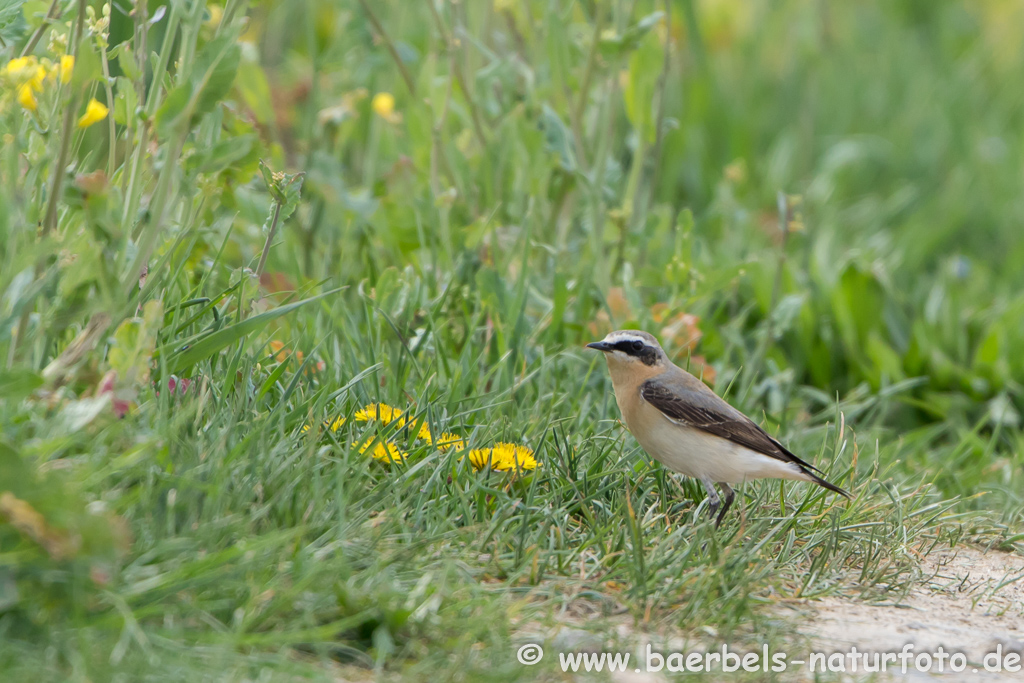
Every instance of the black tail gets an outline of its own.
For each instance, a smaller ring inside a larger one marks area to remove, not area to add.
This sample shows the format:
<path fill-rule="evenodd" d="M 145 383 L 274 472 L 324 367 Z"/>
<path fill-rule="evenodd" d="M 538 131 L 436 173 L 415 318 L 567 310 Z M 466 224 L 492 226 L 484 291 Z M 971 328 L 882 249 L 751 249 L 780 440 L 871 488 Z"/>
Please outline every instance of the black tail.
<path fill-rule="evenodd" d="M 805 473 L 817 484 L 825 488 L 841 495 L 848 499 L 852 499 L 851 494 L 810 471 L 805 470 Z"/>
<path fill-rule="evenodd" d="M 789 460 L 799 466 L 801 470 L 817 484 L 825 488 L 852 500 L 851 494 L 839 487 L 822 478 L 819 474 L 824 474 L 818 468 L 800 458 L 787 449 L 779 442 L 773 438 L 769 437 L 772 441 Z"/>

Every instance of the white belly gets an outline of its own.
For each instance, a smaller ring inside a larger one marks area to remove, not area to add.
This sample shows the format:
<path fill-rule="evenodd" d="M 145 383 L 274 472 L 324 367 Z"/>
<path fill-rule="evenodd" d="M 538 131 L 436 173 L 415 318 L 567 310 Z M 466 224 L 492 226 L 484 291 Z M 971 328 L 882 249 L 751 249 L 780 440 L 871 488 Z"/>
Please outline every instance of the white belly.
<path fill-rule="evenodd" d="M 810 481 L 809 477 L 795 464 L 782 461 L 756 452 L 735 443 L 700 430 L 678 426 L 666 420 L 664 425 L 634 435 L 647 453 L 670 469 L 695 478 L 707 478 L 717 483 L 738 484 L 751 479 L 770 478 Z"/>

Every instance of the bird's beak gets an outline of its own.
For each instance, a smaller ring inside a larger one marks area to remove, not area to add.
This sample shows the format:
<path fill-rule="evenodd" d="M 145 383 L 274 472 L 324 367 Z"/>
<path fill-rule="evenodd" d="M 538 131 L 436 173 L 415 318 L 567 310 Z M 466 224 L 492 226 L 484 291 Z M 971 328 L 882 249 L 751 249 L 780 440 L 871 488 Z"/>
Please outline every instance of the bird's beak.
<path fill-rule="evenodd" d="M 592 348 L 604 352 L 611 350 L 612 345 L 604 341 L 600 341 L 598 342 L 593 342 L 586 345 L 587 348 Z"/>

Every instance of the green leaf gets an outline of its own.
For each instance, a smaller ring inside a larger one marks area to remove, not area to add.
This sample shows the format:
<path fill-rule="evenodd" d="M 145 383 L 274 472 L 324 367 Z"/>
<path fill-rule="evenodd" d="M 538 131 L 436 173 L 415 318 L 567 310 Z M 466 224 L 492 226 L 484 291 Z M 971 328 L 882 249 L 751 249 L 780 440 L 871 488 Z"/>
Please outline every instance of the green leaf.
<path fill-rule="evenodd" d="M 102 64 L 99 56 L 96 51 L 92 40 L 83 40 L 78 48 L 72 73 L 71 84 L 73 91 L 80 92 L 92 86 L 94 82 L 102 78 Z"/>
<path fill-rule="evenodd" d="M 570 131 L 556 112 L 549 105 L 544 104 L 541 116 L 541 125 L 545 134 L 546 148 L 558 154 L 562 168 L 569 172 L 573 172 L 577 166 L 572 146 Z"/>
<path fill-rule="evenodd" d="M 627 115 L 634 128 L 649 142 L 654 142 L 656 136 L 653 103 L 657 80 L 661 70 L 664 56 L 663 49 L 653 36 L 647 36 L 631 57 L 629 63 L 629 78 L 624 91 L 624 98 Z"/>
<path fill-rule="evenodd" d="M 273 111 L 270 87 L 262 67 L 257 62 L 245 61 L 239 68 L 236 83 L 239 92 L 243 100 L 258 122 L 264 126 L 269 126 L 273 121 Z"/>
<path fill-rule="evenodd" d="M 158 333 L 163 321 L 163 304 L 158 299 L 145 303 L 142 317 L 123 321 L 118 327 L 114 335 L 114 343 L 109 353 L 108 358 L 111 368 L 117 372 L 119 381 L 131 385 L 145 383 L 149 377 L 149 369 L 154 352 Z"/>
<path fill-rule="evenodd" d="M 240 57 L 240 48 L 232 35 L 225 34 L 207 43 L 197 56 L 193 66 L 191 80 L 193 85 L 196 104 L 192 116 L 199 116 L 212 110 L 229 92 L 237 73 Z"/>
<path fill-rule="evenodd" d="M 121 76 L 116 79 L 117 86 L 113 109 L 113 114 L 115 122 L 120 125 L 127 125 L 134 120 L 137 103 L 136 92 L 131 82 L 125 76 Z"/>
<path fill-rule="evenodd" d="M 134 53 L 130 48 L 130 44 L 122 43 L 115 48 L 117 51 L 117 61 L 124 75 L 131 81 L 135 81 L 141 76 L 141 72 L 136 63 Z"/>
<path fill-rule="evenodd" d="M 621 34 L 615 34 L 603 36 L 599 39 L 598 47 L 601 54 L 608 58 L 620 57 L 636 49 L 644 38 L 664 17 L 664 12 L 658 11 L 644 17 L 636 24 L 628 28 Z"/>
<path fill-rule="evenodd" d="M 221 140 L 208 149 L 201 151 L 189 159 L 188 166 L 202 173 L 216 174 L 248 155 L 256 139 L 255 135 L 244 135 L 229 137 Z"/>
<path fill-rule="evenodd" d="M 10 42 L 19 35 L 22 31 L 24 24 L 22 17 L 22 6 L 25 0 L 0 0 L 0 36 L 6 41 Z"/>
<path fill-rule="evenodd" d="M 196 57 L 188 78 L 171 89 L 155 116 L 157 129 L 161 136 L 166 138 L 182 127 L 190 127 L 196 118 L 211 111 L 228 93 L 237 73 L 241 50 L 232 35 L 223 35 L 207 43 Z"/>
<path fill-rule="evenodd" d="M 198 336 L 188 341 L 181 349 L 170 356 L 167 363 L 167 373 L 179 374 L 197 363 L 210 357 L 239 340 L 265 327 L 270 321 L 287 314 L 302 306 L 338 292 L 340 288 L 307 299 L 282 306 L 244 320 L 208 334 Z"/>
<path fill-rule="evenodd" d="M 264 229 L 269 228 L 277 211 L 276 205 L 280 205 L 281 209 L 277 221 L 282 222 L 288 219 L 297 207 L 301 194 L 301 189 L 305 173 L 295 173 L 275 172 L 261 159 L 258 165 L 269 192 L 274 201 L 269 214 Z"/>
<path fill-rule="evenodd" d="M 43 384 L 43 378 L 36 373 L 26 368 L 17 368 L 0 373 L 0 399 L 16 402 L 27 396 L 37 388 Z"/>

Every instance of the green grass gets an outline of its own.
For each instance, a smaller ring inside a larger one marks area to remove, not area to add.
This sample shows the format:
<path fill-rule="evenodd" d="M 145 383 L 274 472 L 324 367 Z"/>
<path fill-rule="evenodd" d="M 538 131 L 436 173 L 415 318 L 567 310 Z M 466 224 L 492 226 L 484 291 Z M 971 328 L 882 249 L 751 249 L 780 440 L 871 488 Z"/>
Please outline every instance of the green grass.
<path fill-rule="evenodd" d="M 78 11 L 90 2 L 55 3 L 61 18 L 43 27 L 49 4 L 0 1 L 0 59 L 6 64 L 28 45 L 39 59 L 75 54 L 74 78 L 42 80 L 34 112 L 18 101 L 21 74 L 0 74 L 0 493 L 0 623 L 0 667 L 9 681 L 434 679 L 561 680 L 550 658 L 533 670 L 515 662 L 517 645 L 572 624 L 627 649 L 646 633 L 679 634 L 695 643 L 789 644 L 791 628 L 771 609 L 780 599 L 832 595 L 892 603 L 916 585 L 921 555 L 960 543 L 1024 552 L 1024 447 L 1019 429 L 1024 372 L 1019 189 L 1024 160 L 1017 82 L 1024 74 L 1012 3 L 878 2 L 458 3 L 261 2 L 171 3 L 129 16 L 114 6 L 108 28 Z M 803 484 L 748 483 L 721 529 L 712 528 L 700 486 L 651 463 L 620 425 L 604 363 L 582 344 L 624 325 L 657 333 L 672 355 L 855 495 L 851 503 Z M 475 472 L 455 449 L 441 451 L 402 431 L 352 419 L 369 402 L 387 403 L 480 449 L 499 441 L 529 445 L 542 465 L 531 473 Z M 368 437 L 394 441 L 409 457 L 390 466 L 359 452 Z M 75 124 L 91 97 L 109 104 L 111 117 L 84 129 Z M 394 95 L 394 112 L 373 101 L 378 92 Z M 342 415 L 349 421 L 337 432 L 317 427 Z"/>

